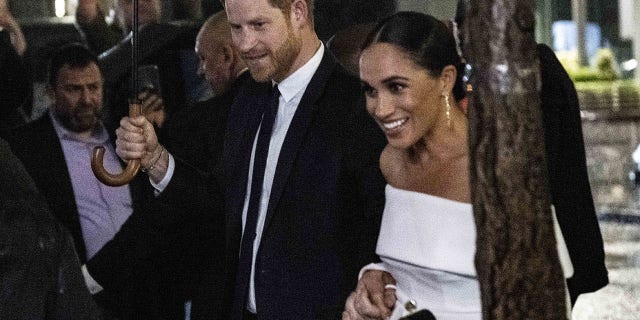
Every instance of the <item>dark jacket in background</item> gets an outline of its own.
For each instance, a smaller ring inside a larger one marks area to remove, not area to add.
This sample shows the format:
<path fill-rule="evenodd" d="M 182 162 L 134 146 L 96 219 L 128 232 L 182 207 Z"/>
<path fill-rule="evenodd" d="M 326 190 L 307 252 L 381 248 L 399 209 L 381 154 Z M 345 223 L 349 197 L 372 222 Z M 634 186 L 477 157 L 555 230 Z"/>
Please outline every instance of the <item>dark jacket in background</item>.
<path fill-rule="evenodd" d="M 74 320 L 101 319 L 101 316 L 85 285 L 71 238 L 66 230 L 49 212 L 46 202 L 38 192 L 33 182 L 20 162 L 11 152 L 8 144 L 0 138 L 0 249 L 0 314 L 3 319 L 31 319 Z"/>
<path fill-rule="evenodd" d="M 553 52 L 548 46 L 541 44 L 537 46 L 542 78 L 541 100 L 549 183 L 552 202 L 555 207 L 557 218 L 568 248 L 575 274 L 567 282 L 573 303 L 579 294 L 596 291 L 608 284 L 608 279 L 605 261 L 603 242 L 593 202 L 587 171 L 579 103 L 573 83 Z"/>
<path fill-rule="evenodd" d="M 32 87 L 30 75 L 23 59 L 15 50 L 10 41 L 8 31 L 0 31 L 0 131 L 0 135 L 5 134 L 8 130 L 25 123 L 31 112 L 30 98 L 32 94 Z"/>
<path fill-rule="evenodd" d="M 76 29 L 80 34 L 84 42 L 95 54 L 99 54 L 109 49 L 121 41 L 125 36 L 125 32 L 120 27 L 118 23 L 107 24 L 106 19 L 94 19 L 96 20 L 89 23 L 82 23 L 76 20 L 75 25 Z M 103 15 L 103 13 L 99 11 L 98 15 Z"/>

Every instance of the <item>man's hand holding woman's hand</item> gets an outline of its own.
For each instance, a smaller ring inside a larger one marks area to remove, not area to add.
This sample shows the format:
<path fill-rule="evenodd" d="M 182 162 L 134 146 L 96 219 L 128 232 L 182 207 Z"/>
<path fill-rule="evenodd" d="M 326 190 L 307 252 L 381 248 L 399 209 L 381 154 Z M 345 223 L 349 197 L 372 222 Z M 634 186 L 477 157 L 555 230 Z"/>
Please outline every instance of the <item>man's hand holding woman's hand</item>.
<path fill-rule="evenodd" d="M 342 320 L 353 320 L 386 319 L 390 316 L 396 301 L 395 290 L 384 287 L 389 284 L 395 284 L 395 279 L 387 272 L 379 270 L 367 270 L 359 281 L 356 289 L 348 298 L 345 305 L 345 310 L 342 315 Z"/>

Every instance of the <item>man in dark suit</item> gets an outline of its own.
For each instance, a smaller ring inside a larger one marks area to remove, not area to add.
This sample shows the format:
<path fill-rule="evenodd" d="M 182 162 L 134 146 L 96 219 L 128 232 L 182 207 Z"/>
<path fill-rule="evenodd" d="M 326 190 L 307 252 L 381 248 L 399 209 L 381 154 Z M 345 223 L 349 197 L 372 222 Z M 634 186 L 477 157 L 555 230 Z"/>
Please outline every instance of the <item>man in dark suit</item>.
<path fill-rule="evenodd" d="M 94 146 L 103 146 L 107 151 L 105 158 L 105 167 L 112 172 L 122 171 L 122 164 L 115 153 L 109 136 L 99 119 L 102 108 L 102 79 L 96 56 L 80 45 L 72 44 L 60 48 L 51 58 L 47 92 L 52 101 L 49 111 L 37 120 L 14 130 L 8 139 L 15 154 L 23 163 L 47 201 L 54 215 L 70 232 L 74 240 L 76 250 L 83 264 L 99 254 L 100 250 L 118 231 L 134 210 L 140 210 L 153 195 L 152 190 L 141 178 L 121 187 L 114 188 L 103 185 L 94 176 L 90 167 L 90 154 Z M 134 318 L 140 301 L 140 292 L 143 282 L 136 279 L 143 276 L 133 274 L 122 282 L 128 283 L 125 289 L 116 293 L 89 286 L 100 306 L 119 318 Z"/>
<path fill-rule="evenodd" d="M 373 258 L 384 199 L 384 180 L 379 170 L 378 159 L 385 142 L 384 136 L 366 113 L 359 83 L 345 72 L 318 39 L 313 26 L 313 2 L 304 0 L 280 1 L 229 0 L 225 2 L 234 43 L 247 64 L 253 79 L 242 86 L 231 108 L 224 149 L 223 176 L 212 175 L 206 184 L 201 175 L 171 156 L 162 156 L 158 166 L 147 173 L 161 194 L 159 199 L 183 209 L 186 217 L 196 203 L 215 197 L 217 190 L 223 190 L 227 219 L 227 268 L 226 319 L 301 319 L 338 318 L 345 298 L 354 284 L 360 267 Z M 142 162 L 148 161 L 158 144 L 151 124 L 142 117 L 124 118 L 118 131 L 117 153 L 124 159 L 141 158 Z"/>

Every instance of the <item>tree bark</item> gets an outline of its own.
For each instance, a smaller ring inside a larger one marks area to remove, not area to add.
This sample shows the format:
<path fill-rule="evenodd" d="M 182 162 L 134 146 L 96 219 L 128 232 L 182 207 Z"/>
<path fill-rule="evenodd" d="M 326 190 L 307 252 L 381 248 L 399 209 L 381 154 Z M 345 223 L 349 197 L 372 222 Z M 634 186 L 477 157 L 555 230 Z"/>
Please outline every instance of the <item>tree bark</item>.
<path fill-rule="evenodd" d="M 546 174 L 544 139 L 539 91 L 540 77 L 534 38 L 534 0 L 479 0 L 471 2 L 465 21 L 465 55 L 472 68 L 470 80 L 473 87 L 469 109 L 472 199 L 477 228 L 477 240 L 476 267 L 480 284 L 484 319 L 567 319 L 564 282 L 555 241 Z"/>

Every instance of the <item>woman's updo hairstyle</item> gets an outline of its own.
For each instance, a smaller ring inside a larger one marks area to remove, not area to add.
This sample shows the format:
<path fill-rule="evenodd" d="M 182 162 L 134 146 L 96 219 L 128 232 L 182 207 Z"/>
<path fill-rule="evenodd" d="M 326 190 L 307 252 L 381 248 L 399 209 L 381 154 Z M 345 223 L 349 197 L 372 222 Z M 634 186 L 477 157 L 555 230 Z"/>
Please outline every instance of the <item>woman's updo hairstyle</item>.
<path fill-rule="evenodd" d="M 380 21 L 369 35 L 362 46 L 362 51 L 376 43 L 389 43 L 404 49 L 415 62 L 427 70 L 431 76 L 438 77 L 446 65 L 453 65 L 458 70 L 453 92 L 456 102 L 465 97 L 465 88 L 462 79 L 464 71 L 464 66 L 458 53 L 455 38 L 443 22 L 429 15 L 416 12 L 398 12 Z"/>

